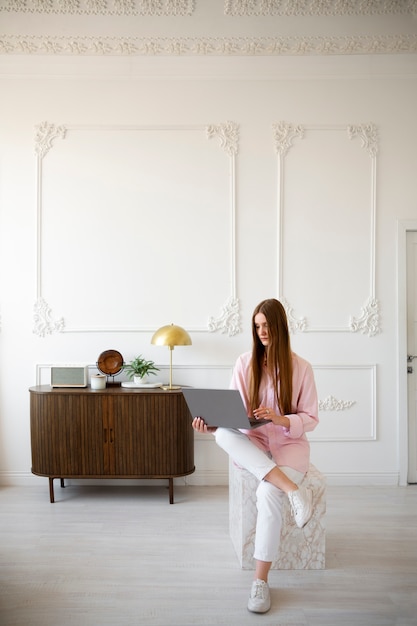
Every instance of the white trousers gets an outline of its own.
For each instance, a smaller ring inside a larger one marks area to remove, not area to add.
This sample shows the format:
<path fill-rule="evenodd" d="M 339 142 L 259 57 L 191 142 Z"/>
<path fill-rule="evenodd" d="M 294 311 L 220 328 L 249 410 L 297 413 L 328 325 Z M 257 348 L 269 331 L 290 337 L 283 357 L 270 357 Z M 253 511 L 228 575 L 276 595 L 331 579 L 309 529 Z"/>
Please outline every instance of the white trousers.
<path fill-rule="evenodd" d="M 282 522 L 282 507 L 286 494 L 280 489 L 263 479 L 277 464 L 270 455 L 259 448 L 242 432 L 232 429 L 218 428 L 215 433 L 216 443 L 225 450 L 236 464 L 254 474 L 260 481 L 256 492 L 258 513 L 256 527 L 254 558 L 261 561 L 272 562 L 277 558 L 278 554 Z M 303 473 L 287 466 L 277 466 L 298 486 L 304 477 Z"/>

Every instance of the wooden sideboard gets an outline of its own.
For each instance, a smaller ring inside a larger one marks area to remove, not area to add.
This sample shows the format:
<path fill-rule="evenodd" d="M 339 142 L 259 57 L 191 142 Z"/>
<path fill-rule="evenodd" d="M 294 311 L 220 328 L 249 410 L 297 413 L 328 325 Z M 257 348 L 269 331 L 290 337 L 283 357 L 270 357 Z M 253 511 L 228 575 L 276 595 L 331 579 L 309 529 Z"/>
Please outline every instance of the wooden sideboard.
<path fill-rule="evenodd" d="M 50 501 L 54 502 L 54 479 L 59 478 L 63 487 L 65 478 L 94 478 L 169 479 L 169 502 L 174 503 L 174 478 L 194 473 L 194 438 L 191 423 L 192 419 L 181 391 L 167 391 L 160 389 L 132 389 L 112 385 L 103 390 L 93 390 L 89 388 L 55 388 L 45 385 L 30 388 L 30 417 L 31 431 L 32 473 L 49 478 Z"/>

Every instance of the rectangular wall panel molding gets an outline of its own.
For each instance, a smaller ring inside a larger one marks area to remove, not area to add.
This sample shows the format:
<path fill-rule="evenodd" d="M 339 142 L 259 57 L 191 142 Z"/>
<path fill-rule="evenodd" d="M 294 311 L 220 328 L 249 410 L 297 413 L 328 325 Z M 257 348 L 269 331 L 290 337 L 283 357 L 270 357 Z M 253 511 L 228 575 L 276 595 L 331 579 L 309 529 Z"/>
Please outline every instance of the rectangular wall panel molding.
<path fill-rule="evenodd" d="M 313 432 L 308 434 L 309 440 L 323 442 L 372 441 L 376 440 L 376 365 L 327 365 L 313 366 L 319 398 L 319 415 L 320 423 Z"/>
<path fill-rule="evenodd" d="M 44 122 L 36 128 L 35 147 L 37 158 L 37 299 L 35 304 L 34 333 L 41 337 L 58 332 L 149 332 L 171 321 L 198 332 L 221 332 L 231 336 L 240 332 L 239 302 L 236 291 L 235 226 L 235 160 L 238 150 L 239 129 L 234 122 L 192 126 L 69 126 Z M 205 287 L 195 299 L 193 287 L 204 281 Z"/>
<path fill-rule="evenodd" d="M 379 332 L 379 305 L 375 293 L 376 162 L 378 148 L 378 132 L 375 124 L 311 126 L 278 122 L 273 125 L 274 145 L 278 160 L 278 217 L 278 293 L 286 308 L 291 332 L 360 332 L 371 337 Z"/>
<path fill-rule="evenodd" d="M 234 365 L 219 365 L 181 364 L 177 365 L 173 363 L 173 380 L 174 384 L 205 388 L 229 388 Z M 49 385 L 51 378 L 51 367 L 58 364 L 38 363 L 36 366 L 36 385 Z M 159 370 L 153 378 L 156 381 L 168 382 L 169 378 L 169 367 L 166 365 L 161 365 L 157 363 Z M 89 378 L 92 374 L 97 373 L 97 364 L 88 364 L 88 368 Z M 114 378 L 114 382 L 121 382 L 127 380 L 126 375 L 122 372 Z"/>

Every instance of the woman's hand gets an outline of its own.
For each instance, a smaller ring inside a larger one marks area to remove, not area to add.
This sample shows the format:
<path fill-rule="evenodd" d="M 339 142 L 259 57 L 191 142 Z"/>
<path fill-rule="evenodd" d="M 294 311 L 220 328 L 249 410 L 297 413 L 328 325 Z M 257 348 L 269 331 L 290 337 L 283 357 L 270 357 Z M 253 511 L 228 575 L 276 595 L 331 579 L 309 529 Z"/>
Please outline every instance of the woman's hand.
<path fill-rule="evenodd" d="M 256 420 L 257 419 L 264 419 L 273 421 L 277 417 L 273 410 L 269 408 L 264 406 L 260 406 L 259 408 L 255 409 L 253 413 Z"/>
<path fill-rule="evenodd" d="M 290 428 L 290 421 L 288 417 L 284 415 L 277 415 L 274 410 L 264 406 L 260 406 L 259 408 L 254 410 L 254 415 L 255 419 L 263 419 L 270 420 L 274 424 L 278 426 L 282 426 L 286 428 Z"/>
<path fill-rule="evenodd" d="M 192 422 L 192 426 L 194 430 L 200 433 L 207 434 L 212 433 L 210 434 L 214 434 L 217 429 L 216 427 L 208 427 L 205 423 L 203 418 L 198 416 L 199 417 L 194 417 L 193 421 Z"/>

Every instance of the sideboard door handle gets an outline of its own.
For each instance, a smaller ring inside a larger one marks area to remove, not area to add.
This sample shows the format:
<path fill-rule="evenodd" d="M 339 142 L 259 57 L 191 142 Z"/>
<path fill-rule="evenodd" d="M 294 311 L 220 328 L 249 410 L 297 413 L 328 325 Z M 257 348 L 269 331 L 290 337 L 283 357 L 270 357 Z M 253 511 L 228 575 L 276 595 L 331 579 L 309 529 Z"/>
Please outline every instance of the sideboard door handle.
<path fill-rule="evenodd" d="M 114 432 L 112 428 L 110 430 L 110 443 L 112 444 L 114 441 L 113 432 Z"/>

